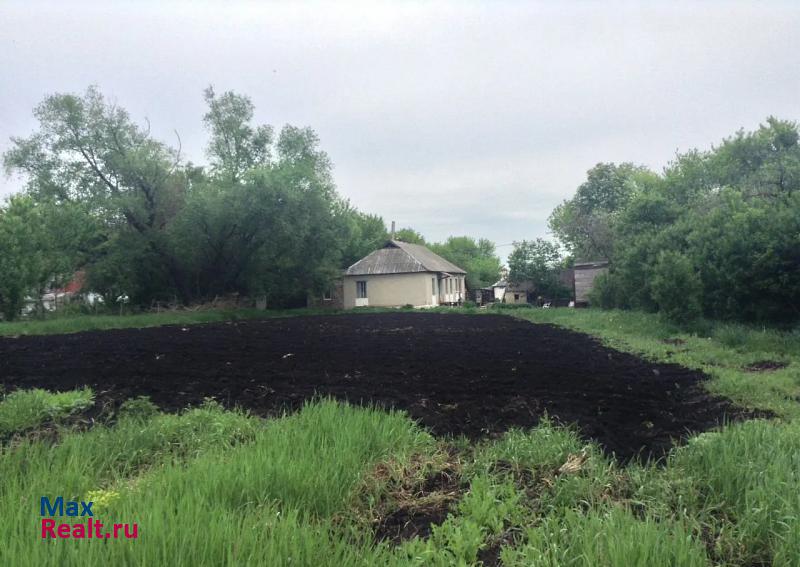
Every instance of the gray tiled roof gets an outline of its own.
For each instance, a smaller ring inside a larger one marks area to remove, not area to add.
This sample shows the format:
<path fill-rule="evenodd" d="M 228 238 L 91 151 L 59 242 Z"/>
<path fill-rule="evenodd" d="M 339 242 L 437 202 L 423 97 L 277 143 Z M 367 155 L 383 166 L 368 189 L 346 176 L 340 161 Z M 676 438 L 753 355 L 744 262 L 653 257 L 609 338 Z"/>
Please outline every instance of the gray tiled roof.
<path fill-rule="evenodd" d="M 395 240 L 391 240 L 382 248 L 374 251 L 348 268 L 344 275 L 366 275 L 389 274 L 421 272 L 442 272 L 460 274 L 465 274 L 466 272 L 423 246 Z"/>

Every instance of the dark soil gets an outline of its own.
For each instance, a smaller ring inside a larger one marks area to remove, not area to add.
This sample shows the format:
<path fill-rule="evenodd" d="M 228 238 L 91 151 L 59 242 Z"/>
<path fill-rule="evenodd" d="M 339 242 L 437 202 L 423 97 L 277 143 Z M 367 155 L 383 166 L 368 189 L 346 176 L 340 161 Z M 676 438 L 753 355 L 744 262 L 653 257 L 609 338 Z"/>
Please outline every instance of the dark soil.
<path fill-rule="evenodd" d="M 381 520 L 375 529 L 375 536 L 378 541 L 387 540 L 396 544 L 415 537 L 426 538 L 430 536 L 434 526 L 443 523 L 462 491 L 460 480 L 457 476 L 444 473 L 437 473 L 429 478 L 413 498 L 393 510 Z"/>
<path fill-rule="evenodd" d="M 402 408 L 437 434 L 463 434 L 473 438 L 501 433 L 511 427 L 533 427 L 545 412 L 563 423 L 576 423 L 584 436 L 597 440 L 606 450 L 622 458 L 663 455 L 675 439 L 716 426 L 722 421 L 750 417 L 726 400 L 709 394 L 702 385 L 706 375 L 674 365 L 651 363 L 629 354 L 609 349 L 588 336 L 549 325 L 537 325 L 507 316 L 393 312 L 389 313 L 283 318 L 181 327 L 173 326 L 0 340 L 0 383 L 8 389 L 40 387 L 59 391 L 85 385 L 94 388 L 100 402 L 119 403 L 132 396 L 147 395 L 164 410 L 177 411 L 211 396 L 227 405 L 247 408 L 259 415 L 272 415 L 287 408 L 295 409 L 314 395 L 329 395 L 339 399 Z"/>
<path fill-rule="evenodd" d="M 744 368 L 747 372 L 757 372 L 772 371 L 782 369 L 788 366 L 788 363 L 780 361 L 763 360 L 754 363 Z"/>

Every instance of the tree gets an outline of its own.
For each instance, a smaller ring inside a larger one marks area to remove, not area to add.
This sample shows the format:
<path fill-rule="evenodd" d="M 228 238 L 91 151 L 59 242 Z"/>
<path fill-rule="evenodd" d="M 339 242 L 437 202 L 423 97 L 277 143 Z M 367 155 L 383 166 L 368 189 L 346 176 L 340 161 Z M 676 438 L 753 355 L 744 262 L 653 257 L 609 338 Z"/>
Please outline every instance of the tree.
<path fill-rule="evenodd" d="M 75 266 L 83 261 L 85 252 L 92 246 L 96 234 L 92 219 L 77 207 L 70 205 L 55 206 L 51 203 L 37 203 L 27 196 L 17 196 L 12 198 L 4 209 L 0 209 L 0 305 L 0 311 L 5 319 L 12 320 L 20 314 L 27 297 L 35 298 L 37 307 L 41 308 L 40 297 L 49 286 L 65 284 L 73 275 Z"/>
<path fill-rule="evenodd" d="M 740 132 L 708 151 L 693 150 L 677 156 L 661 176 L 642 184 L 613 216 L 610 224 L 611 268 L 608 276 L 598 281 L 596 297 L 603 306 L 659 311 L 672 320 L 687 322 L 701 313 L 713 318 L 777 324 L 791 324 L 800 320 L 800 137 L 797 123 L 770 118 L 754 132 Z M 552 217 L 560 221 L 564 219 L 563 210 Z"/>
<path fill-rule="evenodd" d="M 271 157 L 270 152 L 273 140 L 273 128 L 268 125 L 255 126 L 251 125 L 254 113 L 254 105 L 250 99 L 228 91 L 217 97 L 212 86 L 203 91 L 208 108 L 203 120 L 211 136 L 207 149 L 212 173 L 220 176 L 227 181 L 233 183 L 237 182 L 243 174 L 253 168 L 268 165 Z"/>
<path fill-rule="evenodd" d="M 429 249 L 463 269 L 467 272 L 466 281 L 467 288 L 471 290 L 487 287 L 499 279 L 500 272 L 502 265 L 500 260 L 495 251 L 495 244 L 487 239 L 476 239 L 467 236 L 457 237 L 450 236 L 445 242 L 431 245 Z"/>
<path fill-rule="evenodd" d="M 561 257 L 560 250 L 558 245 L 540 238 L 535 240 L 515 242 L 513 250 L 508 258 L 509 272 L 509 279 L 511 283 L 532 282 L 540 295 L 548 297 L 561 297 L 565 291 L 559 280 L 559 272 L 561 265 Z"/>
<path fill-rule="evenodd" d="M 401 228 L 395 232 L 395 239 L 401 241 L 413 244 L 417 244 L 424 245 L 426 244 L 424 237 L 418 232 L 410 228 Z"/>
<path fill-rule="evenodd" d="M 134 124 L 124 110 L 106 101 L 96 88 L 92 87 L 82 96 L 57 94 L 46 98 L 34 111 L 41 125 L 38 133 L 26 139 L 12 138 L 13 147 L 3 156 L 7 170 L 23 172 L 28 178 L 27 190 L 36 200 L 78 204 L 103 219 L 108 226 L 126 225 L 135 232 L 162 264 L 169 275 L 174 288 L 185 301 L 190 296 L 185 275 L 180 272 L 178 259 L 165 241 L 163 232 L 180 208 L 188 187 L 188 178 L 179 167 L 179 152 L 151 138 L 149 131 Z"/>
<path fill-rule="evenodd" d="M 677 252 L 671 251 L 662 251 L 659 255 L 653 271 L 652 291 L 654 300 L 658 306 L 660 312 L 668 319 L 677 323 L 686 324 L 698 318 L 702 314 L 701 303 L 702 284 L 691 261 L 685 256 Z"/>
<path fill-rule="evenodd" d="M 322 288 L 340 267 L 352 226 L 349 210 L 335 190 L 329 157 L 319 147 L 319 139 L 312 129 L 285 126 L 275 140 L 271 126 L 251 124 L 255 109 L 249 98 L 229 92 L 217 97 L 211 88 L 204 92 L 209 108 L 203 119 L 210 132 L 208 151 L 210 171 L 180 161 L 180 152 L 152 138 L 148 129 L 134 124 L 124 110 L 106 101 L 94 86 L 82 96 L 61 94 L 48 97 L 35 110 L 41 128 L 32 137 L 13 139 L 13 148 L 4 155 L 6 169 L 26 176 L 26 192 L 35 203 L 79 207 L 103 229 L 87 262 L 89 282 L 110 298 L 126 295 L 139 306 L 175 298 L 186 304 L 223 294 L 268 295 L 275 304 L 301 303 L 307 292 Z"/>
<path fill-rule="evenodd" d="M 380 216 L 363 213 L 353 208 L 348 203 L 343 203 L 343 212 L 348 222 L 348 234 L 344 242 L 341 267 L 346 268 L 373 251 L 381 247 L 388 241 L 389 237 L 384 221 Z"/>
<path fill-rule="evenodd" d="M 574 197 L 561 203 L 551 214 L 549 221 L 549 228 L 564 245 L 576 258 L 589 260 L 603 258 L 607 259 L 613 255 L 614 239 L 614 226 L 617 214 L 624 209 L 635 195 L 657 181 L 657 176 L 645 168 L 628 163 L 617 165 L 613 164 L 599 163 L 587 172 L 587 180 L 579 186 Z"/>

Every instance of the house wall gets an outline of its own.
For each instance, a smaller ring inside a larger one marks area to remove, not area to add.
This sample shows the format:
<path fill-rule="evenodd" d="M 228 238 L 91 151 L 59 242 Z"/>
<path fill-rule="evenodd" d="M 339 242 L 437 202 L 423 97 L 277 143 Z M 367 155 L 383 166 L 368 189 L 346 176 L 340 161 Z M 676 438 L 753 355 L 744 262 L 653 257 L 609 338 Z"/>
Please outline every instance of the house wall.
<path fill-rule="evenodd" d="M 500 302 L 502 302 L 505 296 L 506 288 L 505 286 L 495 286 L 493 288 L 494 300 Z"/>
<path fill-rule="evenodd" d="M 370 275 L 358 276 L 345 276 L 344 281 L 343 293 L 344 299 L 344 309 L 356 308 L 356 281 L 367 281 L 367 305 L 375 307 L 392 307 L 408 305 L 419 306 L 434 305 L 432 279 L 437 277 L 437 273 L 425 272 L 418 273 Z"/>
<path fill-rule="evenodd" d="M 603 266 L 604 267 L 576 268 L 574 270 L 575 294 L 576 304 L 588 304 L 589 300 L 589 295 L 593 288 L 595 278 L 599 275 L 607 272 L 609 267 Z"/>
<path fill-rule="evenodd" d="M 504 303 L 517 304 L 521 304 L 528 303 L 527 296 L 528 298 L 528 292 L 524 290 L 517 290 L 506 288 L 503 300 Z"/>
<path fill-rule="evenodd" d="M 439 279 L 439 303 L 444 304 L 455 304 L 462 303 L 466 300 L 465 276 L 459 275 L 455 275 L 451 277 Z"/>

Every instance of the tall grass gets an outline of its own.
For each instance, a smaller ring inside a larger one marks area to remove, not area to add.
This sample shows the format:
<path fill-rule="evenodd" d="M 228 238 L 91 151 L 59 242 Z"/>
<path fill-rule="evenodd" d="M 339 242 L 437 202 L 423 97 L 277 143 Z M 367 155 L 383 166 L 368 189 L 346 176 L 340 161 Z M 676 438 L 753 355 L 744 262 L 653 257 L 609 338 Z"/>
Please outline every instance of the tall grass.
<path fill-rule="evenodd" d="M 676 450 L 669 460 L 666 470 L 651 474 L 640 480 L 639 494 L 654 509 L 659 509 L 665 503 L 680 498 L 680 508 L 673 506 L 673 510 L 686 514 L 713 534 L 714 554 L 736 564 L 800 565 L 799 545 L 796 537 L 800 514 L 800 422 L 777 423 L 758 420 L 729 426 L 722 431 L 702 434 L 696 437 L 685 447 Z"/>
<path fill-rule="evenodd" d="M 91 389 L 85 388 L 76 390 L 57 393 L 49 392 L 41 389 L 19 390 L 4 396 L 0 400 L 0 440 L 12 434 L 32 429 L 46 422 L 58 423 L 64 419 L 91 406 L 94 400 L 94 395 Z"/>
<path fill-rule="evenodd" d="M 504 565 L 513 566 L 561 567 L 565 566 L 586 567 L 610 566 L 641 567 L 705 567 L 709 565 L 702 543 L 695 539 L 679 524 L 655 521 L 649 518 L 637 519 L 625 509 L 614 507 L 607 511 L 592 511 L 586 514 L 573 510 L 568 510 L 562 515 L 549 517 L 539 525 L 527 530 L 524 544 L 517 548 L 506 548 L 501 555 Z"/>
<path fill-rule="evenodd" d="M 358 557 L 381 551 L 368 543 L 351 543 L 334 524 L 334 514 L 347 506 L 354 486 L 375 461 L 393 456 L 401 458 L 432 445 L 432 439 L 401 413 L 355 408 L 328 401 L 308 405 L 299 413 L 254 428 L 250 418 L 212 408 L 193 410 L 181 416 L 160 416 L 144 425 L 138 420 L 125 420 L 114 428 L 71 435 L 55 448 L 36 441 L 6 449 L 0 456 L 0 472 L 4 477 L 0 497 L 3 508 L 12 512 L 0 526 L 0 564 L 24 565 L 140 564 L 157 565 L 321 564 L 352 563 Z M 82 499 L 101 490 L 114 496 L 105 499 L 101 522 L 138 522 L 140 540 L 99 542 L 83 541 L 40 542 L 38 528 L 38 497 L 62 495 L 67 499 Z"/>

